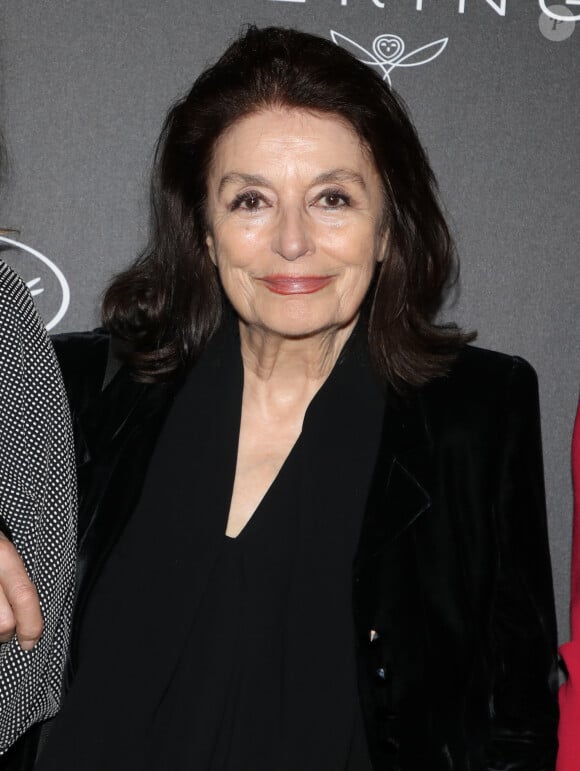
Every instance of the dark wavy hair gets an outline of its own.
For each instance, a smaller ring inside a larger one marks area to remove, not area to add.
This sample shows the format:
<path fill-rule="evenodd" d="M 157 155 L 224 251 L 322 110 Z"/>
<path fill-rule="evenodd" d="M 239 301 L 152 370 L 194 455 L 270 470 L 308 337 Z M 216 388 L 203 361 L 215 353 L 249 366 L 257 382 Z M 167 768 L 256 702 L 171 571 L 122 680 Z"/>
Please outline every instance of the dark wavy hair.
<path fill-rule="evenodd" d="M 292 29 L 251 27 L 228 48 L 218 61 L 199 76 L 188 94 L 168 112 L 157 148 L 152 181 L 152 226 L 148 245 L 132 266 L 113 279 L 103 299 L 103 322 L 111 334 L 130 343 L 126 358 L 134 377 L 143 381 L 167 379 L 194 361 L 218 326 L 226 300 L 205 242 L 208 229 L 206 211 L 208 174 L 216 141 L 233 123 L 250 114 L 273 107 L 297 108 L 336 116 L 350 125 L 369 149 L 382 180 L 385 197 L 385 224 L 389 233 L 387 254 L 377 271 L 368 299 L 368 337 L 372 360 L 378 372 L 399 390 L 444 374 L 461 347 L 473 337 L 450 325 L 439 325 L 434 321 L 446 288 L 455 277 L 456 263 L 452 239 L 438 202 L 436 182 L 425 153 L 401 99 L 374 71 L 328 40 Z"/>

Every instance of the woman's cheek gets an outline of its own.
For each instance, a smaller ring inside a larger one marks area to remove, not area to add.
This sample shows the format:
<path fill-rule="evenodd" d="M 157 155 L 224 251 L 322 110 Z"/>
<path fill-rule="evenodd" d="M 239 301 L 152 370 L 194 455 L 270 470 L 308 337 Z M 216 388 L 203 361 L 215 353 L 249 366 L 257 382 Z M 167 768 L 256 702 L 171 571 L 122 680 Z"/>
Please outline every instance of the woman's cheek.
<path fill-rule="evenodd" d="M 360 308 L 369 289 L 374 272 L 374 262 L 349 268 L 345 273 L 346 280 L 342 288 L 341 297 L 341 306 L 351 312 L 355 312 Z"/>
<path fill-rule="evenodd" d="M 219 270 L 221 282 L 225 292 L 228 298 L 233 305 L 238 308 L 242 305 L 251 305 L 254 299 L 255 291 L 251 279 L 244 269 L 228 263 Z"/>

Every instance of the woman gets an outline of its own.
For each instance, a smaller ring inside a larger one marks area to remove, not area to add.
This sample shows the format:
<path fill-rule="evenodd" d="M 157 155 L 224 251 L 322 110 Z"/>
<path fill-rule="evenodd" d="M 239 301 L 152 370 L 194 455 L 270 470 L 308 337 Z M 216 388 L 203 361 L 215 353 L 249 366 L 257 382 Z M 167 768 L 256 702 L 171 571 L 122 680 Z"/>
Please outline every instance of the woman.
<path fill-rule="evenodd" d="M 401 102 L 372 71 L 326 40 L 290 30 L 252 28 L 194 83 L 191 92 L 170 111 L 160 140 L 153 191 L 154 224 L 150 244 L 138 262 L 113 282 L 104 300 L 105 332 L 67 336 L 55 341 L 75 418 L 80 492 L 80 534 L 78 592 L 64 706 L 41 749 L 37 769 L 236 769 L 256 771 L 553 769 L 556 727 L 556 637 L 544 507 L 536 378 L 523 360 L 468 347 L 469 335 L 433 322 L 453 266 L 452 244 L 435 195 L 433 175 Z"/>

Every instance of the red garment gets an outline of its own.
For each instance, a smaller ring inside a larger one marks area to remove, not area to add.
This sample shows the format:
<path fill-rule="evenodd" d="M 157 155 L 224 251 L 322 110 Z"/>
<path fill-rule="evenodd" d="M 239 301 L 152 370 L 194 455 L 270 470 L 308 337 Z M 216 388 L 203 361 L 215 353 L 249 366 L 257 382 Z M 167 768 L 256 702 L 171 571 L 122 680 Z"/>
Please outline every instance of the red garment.
<path fill-rule="evenodd" d="M 557 764 L 557 771 L 579 771 L 580 767 L 580 404 L 579 402 L 572 443 L 572 467 L 574 490 L 574 515 L 571 592 L 571 640 L 559 649 L 568 671 L 568 681 L 560 687 L 559 698 L 561 715 L 559 729 L 559 750 Z"/>

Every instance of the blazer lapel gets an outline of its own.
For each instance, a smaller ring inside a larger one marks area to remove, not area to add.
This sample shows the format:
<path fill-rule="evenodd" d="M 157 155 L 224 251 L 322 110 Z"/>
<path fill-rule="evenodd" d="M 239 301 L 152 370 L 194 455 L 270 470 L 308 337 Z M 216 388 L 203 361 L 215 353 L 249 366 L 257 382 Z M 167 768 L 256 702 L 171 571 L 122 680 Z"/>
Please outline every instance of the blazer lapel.
<path fill-rule="evenodd" d="M 77 440 L 80 450 L 78 460 L 79 466 L 97 459 L 122 432 L 124 428 L 130 424 L 133 415 L 138 419 L 141 412 L 140 407 L 142 402 L 151 401 L 151 397 L 157 394 L 159 387 L 132 381 L 125 370 L 121 369 L 106 389 L 79 412 L 77 431 L 79 435 Z"/>
<path fill-rule="evenodd" d="M 390 389 L 386 401 L 382 437 L 363 522 L 355 564 L 355 574 L 361 571 L 368 560 L 383 550 L 406 530 L 429 508 L 431 503 L 430 492 L 432 488 L 432 455 L 428 433 L 423 414 L 420 392 L 414 392 L 403 399 Z"/>

